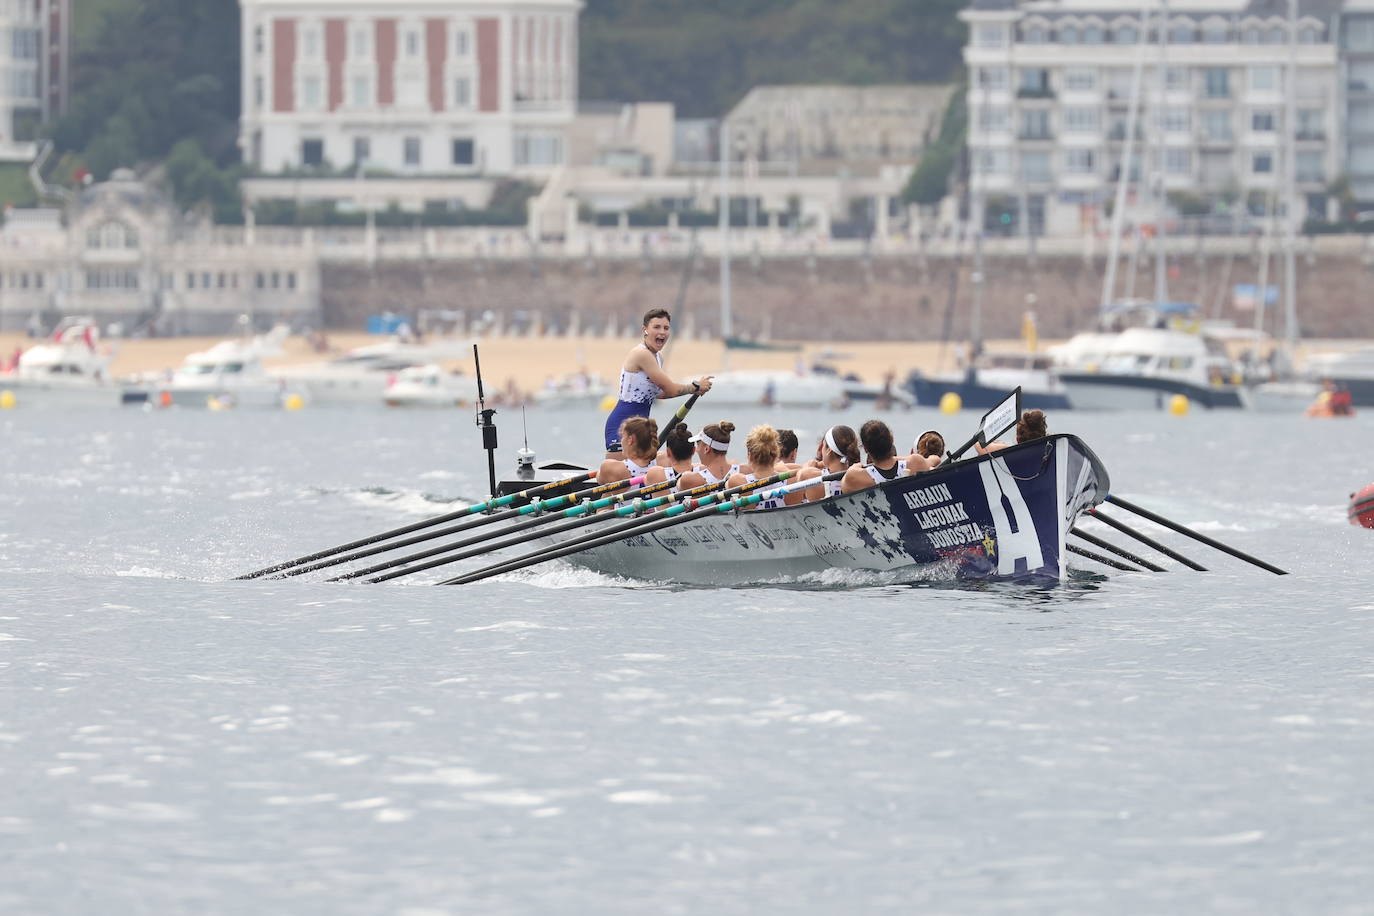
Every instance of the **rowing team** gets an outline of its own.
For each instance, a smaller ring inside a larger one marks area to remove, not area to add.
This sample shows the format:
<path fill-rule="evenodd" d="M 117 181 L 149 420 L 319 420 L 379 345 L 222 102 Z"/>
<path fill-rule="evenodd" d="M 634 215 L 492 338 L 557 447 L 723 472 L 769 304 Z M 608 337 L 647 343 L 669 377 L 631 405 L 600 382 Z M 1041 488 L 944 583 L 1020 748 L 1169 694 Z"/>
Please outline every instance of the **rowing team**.
<path fill-rule="evenodd" d="M 672 481 L 681 491 L 722 482 L 731 489 L 788 472 L 797 482 L 839 474 L 837 479 L 817 481 L 814 487 L 800 488 L 757 504 L 759 508 L 774 508 L 861 490 L 883 482 L 934 469 L 944 460 L 945 442 L 939 431 L 930 430 L 919 435 L 910 454 L 898 455 L 891 429 L 877 418 L 864 423 L 858 433 L 846 425 L 833 425 L 818 439 L 814 460 L 798 463 L 799 440 L 793 431 L 760 424 L 745 439 L 746 463 L 733 462 L 729 456 L 735 425 L 727 420 L 707 425 L 693 436 L 684 423 L 673 427 L 660 448 L 657 421 L 647 417 L 630 417 L 618 427 L 625 457 L 604 460 L 596 478 L 602 484 L 643 477 L 646 486 Z M 1018 443 L 1046 435 L 1044 413 L 1028 410 L 1017 425 Z M 999 443 L 991 443 L 986 451 L 1004 447 Z"/>

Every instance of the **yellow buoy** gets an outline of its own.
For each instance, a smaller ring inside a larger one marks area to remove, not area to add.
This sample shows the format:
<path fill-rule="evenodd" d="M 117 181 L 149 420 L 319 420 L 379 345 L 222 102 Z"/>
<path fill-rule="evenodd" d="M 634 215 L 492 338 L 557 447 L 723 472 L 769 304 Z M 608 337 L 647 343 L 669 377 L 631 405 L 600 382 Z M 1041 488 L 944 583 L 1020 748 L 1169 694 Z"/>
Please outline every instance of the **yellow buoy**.
<path fill-rule="evenodd" d="M 609 411 L 615 407 L 618 402 L 618 398 L 612 395 L 607 395 L 602 400 L 600 404 L 600 409 L 603 411 Z"/>
<path fill-rule="evenodd" d="M 1190 402 L 1186 395 L 1180 394 L 1174 394 L 1170 399 L 1168 405 L 1169 413 L 1174 416 L 1183 416 L 1187 414 L 1190 408 Z"/>
<path fill-rule="evenodd" d="M 4 390 L 0 392 L 0 409 L 8 410 L 16 407 L 17 401 L 15 394 L 9 390 Z"/>
<path fill-rule="evenodd" d="M 943 394 L 940 399 L 939 404 L 939 410 L 944 414 L 951 414 L 959 412 L 962 408 L 962 398 L 955 392 L 950 391 Z"/>
<path fill-rule="evenodd" d="M 300 394 L 295 393 L 291 393 L 284 399 L 283 406 L 287 411 L 297 411 L 301 409 L 305 406 L 304 400 Z"/>

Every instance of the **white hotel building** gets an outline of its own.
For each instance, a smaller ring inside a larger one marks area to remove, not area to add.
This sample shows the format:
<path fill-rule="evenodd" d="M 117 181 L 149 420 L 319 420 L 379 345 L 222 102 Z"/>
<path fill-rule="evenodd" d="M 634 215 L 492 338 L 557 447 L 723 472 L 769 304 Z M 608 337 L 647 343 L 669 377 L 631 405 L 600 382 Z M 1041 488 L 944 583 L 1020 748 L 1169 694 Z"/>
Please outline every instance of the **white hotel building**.
<path fill-rule="evenodd" d="M 1344 166 L 1341 115 L 1345 96 L 1338 42 L 1339 0 L 1301 0 L 1297 32 L 1294 123 L 1284 123 L 1289 61 L 1287 3 L 1282 0 L 1170 0 L 1165 41 L 1159 41 L 1161 5 L 1117 0 L 976 0 L 961 15 L 971 32 L 964 55 L 970 74 L 969 109 L 970 192 L 975 206 L 993 226 L 1007 209 L 1049 235 L 1069 235 L 1105 228 L 1123 156 L 1136 62 L 1143 54 L 1144 66 L 1132 174 L 1145 173 L 1143 185 L 1211 200 L 1269 202 L 1283 185 L 1286 132 L 1293 132 L 1298 205 L 1325 217 L 1327 188 Z M 1142 220 L 1151 221 L 1147 194 L 1134 195 Z M 1149 23 L 1142 21 L 1142 7 L 1150 7 Z"/>
<path fill-rule="evenodd" d="M 240 143 L 245 161 L 271 174 L 326 165 L 341 169 L 359 166 L 413 176 L 542 175 L 566 160 L 566 130 L 575 115 L 577 94 L 577 23 L 582 0 L 242 0 L 242 108 Z"/>

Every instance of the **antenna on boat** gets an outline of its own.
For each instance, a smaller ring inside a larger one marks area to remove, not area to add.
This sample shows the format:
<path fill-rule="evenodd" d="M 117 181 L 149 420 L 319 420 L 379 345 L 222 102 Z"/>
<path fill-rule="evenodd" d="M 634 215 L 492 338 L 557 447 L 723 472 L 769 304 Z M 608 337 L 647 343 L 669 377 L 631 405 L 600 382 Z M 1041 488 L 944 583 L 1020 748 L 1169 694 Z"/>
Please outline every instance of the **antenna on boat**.
<path fill-rule="evenodd" d="M 476 424 L 482 432 L 483 447 L 487 453 L 491 497 L 495 498 L 497 494 L 495 463 L 495 451 L 497 447 L 497 430 L 493 420 L 496 410 L 485 406 L 484 390 L 481 372 L 478 345 L 474 342 L 473 349 L 478 395 Z"/>
<path fill-rule="evenodd" d="M 535 452 L 529 448 L 525 405 L 521 404 L 522 431 L 524 438 L 524 445 L 517 453 L 517 477 L 522 480 L 531 480 L 534 476 Z"/>

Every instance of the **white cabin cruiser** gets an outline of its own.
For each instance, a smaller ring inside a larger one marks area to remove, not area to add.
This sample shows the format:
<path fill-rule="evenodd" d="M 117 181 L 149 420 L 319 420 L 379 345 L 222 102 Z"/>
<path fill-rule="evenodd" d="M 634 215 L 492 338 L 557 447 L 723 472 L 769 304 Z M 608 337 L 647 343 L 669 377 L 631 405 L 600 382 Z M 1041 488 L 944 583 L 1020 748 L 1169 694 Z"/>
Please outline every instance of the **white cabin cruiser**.
<path fill-rule="evenodd" d="M 471 350 L 471 341 L 445 340 L 421 344 L 396 339 L 354 349 L 324 362 L 279 368 L 271 371 L 272 376 L 305 395 L 312 405 L 375 405 L 385 390 L 403 370 L 440 361 L 460 358 Z"/>
<path fill-rule="evenodd" d="M 10 372 L 0 373 L 0 389 L 12 392 L 19 406 L 71 407 L 90 406 L 117 406 L 121 403 L 122 389 L 109 378 L 108 369 L 113 354 L 108 347 L 100 345 L 98 328 L 92 319 L 70 318 L 60 323 L 49 339 L 23 352 Z"/>
<path fill-rule="evenodd" d="M 822 372 L 801 372 L 789 370 L 734 370 L 715 374 L 710 396 L 711 403 L 723 407 L 775 406 L 801 408 L 824 408 L 844 403 L 846 399 L 846 382 L 838 374 Z"/>
<path fill-rule="evenodd" d="M 1196 307 L 1184 304 L 1158 306 L 1133 303 L 1109 311 L 1103 318 L 1119 327 L 1135 320 L 1142 323 L 1113 332 L 1079 335 L 1051 351 L 1056 361 L 1055 373 L 1076 410 L 1165 409 L 1174 395 L 1185 395 L 1191 403 L 1204 408 L 1241 408 L 1249 406 L 1239 367 L 1232 361 L 1223 343 L 1197 322 L 1179 321 L 1179 316 L 1192 313 Z"/>
<path fill-rule="evenodd" d="M 230 407 L 268 408 L 281 406 L 286 389 L 284 383 L 270 376 L 263 366 L 262 357 L 277 352 L 286 331 L 283 327 L 267 335 L 244 340 L 223 341 L 207 350 L 188 355 L 169 381 L 153 386 L 157 400 L 160 404 L 219 409 Z"/>
<path fill-rule="evenodd" d="M 391 407 L 460 407 L 474 404 L 477 399 L 477 386 L 474 378 L 459 371 L 446 371 L 436 364 L 401 369 L 381 394 L 382 402 Z"/>

